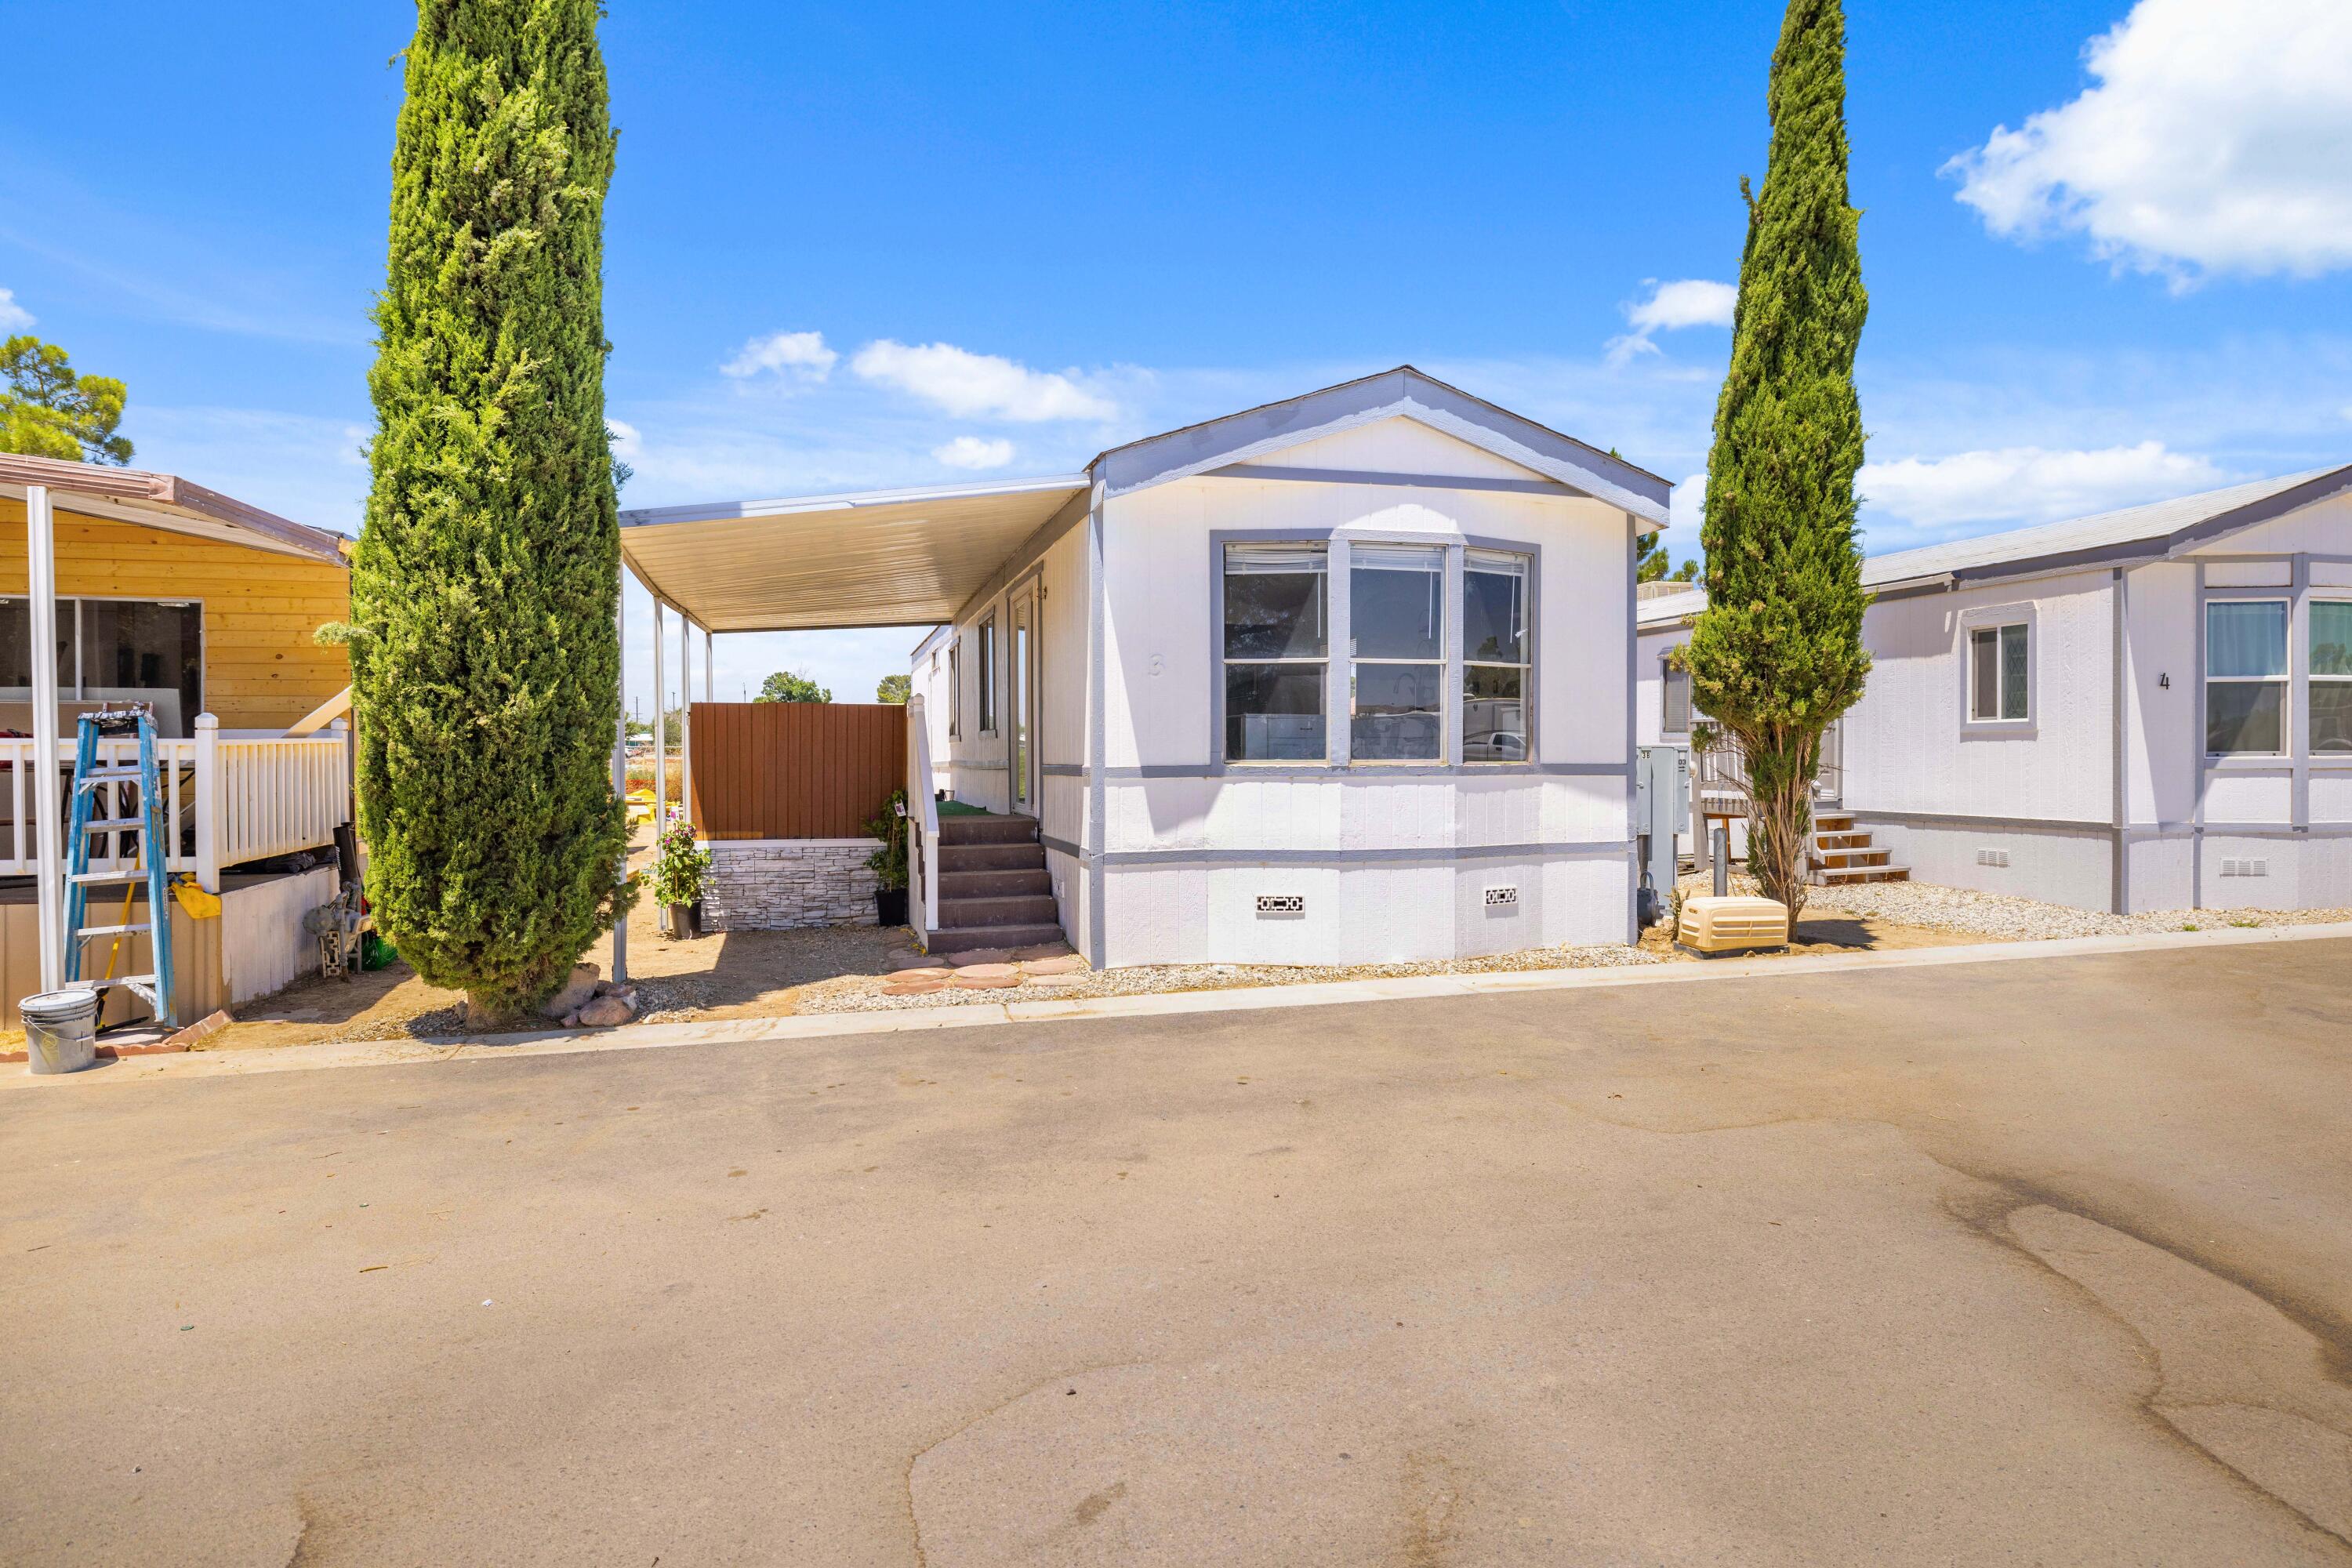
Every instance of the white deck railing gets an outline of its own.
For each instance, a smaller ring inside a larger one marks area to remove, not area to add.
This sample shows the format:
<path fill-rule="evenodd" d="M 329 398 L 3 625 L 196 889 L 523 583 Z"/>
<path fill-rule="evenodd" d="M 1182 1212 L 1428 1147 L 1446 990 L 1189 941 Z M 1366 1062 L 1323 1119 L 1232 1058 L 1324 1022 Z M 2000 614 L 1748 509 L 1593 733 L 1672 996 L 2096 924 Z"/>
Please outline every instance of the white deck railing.
<path fill-rule="evenodd" d="M 222 737 L 213 715 L 200 715 L 194 737 L 156 741 L 156 761 L 162 800 L 166 870 L 193 872 L 205 888 L 217 892 L 222 868 L 333 844 L 335 830 L 349 819 L 350 791 L 346 736 L 341 721 L 328 733 L 296 739 Z M 7 780 L 0 790 L 9 818 L 0 825 L 0 875 L 34 875 L 39 869 L 32 791 L 44 772 L 37 766 L 37 742 L 28 738 L 0 738 L 0 766 Z M 92 842 L 92 870 L 120 870 L 135 847 L 128 835 L 105 835 Z M 105 738 L 99 742 L 99 760 L 108 766 L 136 766 L 139 743 L 132 738 Z M 49 772 L 62 795 L 74 766 L 78 740 L 70 731 L 61 736 Z"/>
<path fill-rule="evenodd" d="M 926 942 L 938 924 L 938 836 L 937 787 L 933 782 L 931 753 L 923 697 L 911 694 L 907 704 L 909 728 L 908 804 L 908 825 L 918 835 L 908 859 L 913 895 L 909 900 L 909 914 L 919 926 L 918 935 Z"/>

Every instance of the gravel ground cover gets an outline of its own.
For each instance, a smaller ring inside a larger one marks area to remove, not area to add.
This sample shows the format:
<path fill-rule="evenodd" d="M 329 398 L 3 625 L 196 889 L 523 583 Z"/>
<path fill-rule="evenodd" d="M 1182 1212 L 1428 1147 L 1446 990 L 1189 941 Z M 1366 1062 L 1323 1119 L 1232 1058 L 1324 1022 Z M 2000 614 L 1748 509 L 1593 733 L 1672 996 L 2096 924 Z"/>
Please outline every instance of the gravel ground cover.
<path fill-rule="evenodd" d="M 1617 943 L 1593 946 L 1544 948 L 1474 959 L 1344 966 L 1294 966 L 1229 964 L 1140 965 L 1048 976 L 1024 976 L 1020 984 L 1006 990 L 945 990 L 904 997 L 882 994 L 880 981 L 859 975 L 808 989 L 797 999 L 802 1014 L 855 1012 L 1071 997 L 1096 997 L 1436 974 L 1644 965 L 1662 962 L 1656 954 Z"/>

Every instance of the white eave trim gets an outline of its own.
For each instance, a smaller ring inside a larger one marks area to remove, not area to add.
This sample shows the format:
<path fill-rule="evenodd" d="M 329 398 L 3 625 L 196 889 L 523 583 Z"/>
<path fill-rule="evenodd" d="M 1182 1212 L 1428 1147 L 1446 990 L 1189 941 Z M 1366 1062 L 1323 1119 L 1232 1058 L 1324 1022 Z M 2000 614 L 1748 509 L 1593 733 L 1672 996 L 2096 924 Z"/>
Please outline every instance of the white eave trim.
<path fill-rule="evenodd" d="M 686 522 L 750 520 L 832 511 L 849 511 L 877 508 L 1045 492 L 1076 492 L 1088 487 L 1088 476 L 1080 474 L 1000 480 L 946 487 L 920 487 L 807 497 L 704 503 L 622 510 L 618 520 L 624 528 Z"/>

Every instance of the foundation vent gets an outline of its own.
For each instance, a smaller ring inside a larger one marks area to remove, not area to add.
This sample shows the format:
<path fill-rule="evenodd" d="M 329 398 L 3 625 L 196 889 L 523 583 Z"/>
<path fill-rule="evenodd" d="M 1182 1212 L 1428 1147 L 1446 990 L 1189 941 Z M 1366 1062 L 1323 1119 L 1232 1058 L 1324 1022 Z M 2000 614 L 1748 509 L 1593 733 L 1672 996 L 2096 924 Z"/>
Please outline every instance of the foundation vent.
<path fill-rule="evenodd" d="M 1519 889 L 1516 885 L 1486 887 L 1484 891 L 1484 905 L 1490 910 L 1516 910 L 1519 903 Z"/>
<path fill-rule="evenodd" d="M 1255 895 L 1255 913 L 1262 917 L 1304 916 L 1304 898 L 1302 894 L 1262 894 Z"/>
<path fill-rule="evenodd" d="M 2266 877 L 2268 873 L 2268 861 L 2263 858 L 2228 858 L 2222 860 L 2221 875 L 2225 877 Z"/>
<path fill-rule="evenodd" d="M 2009 852 L 2004 849 L 1980 848 L 1977 851 L 1976 861 L 1979 866 L 2005 868 L 2010 865 Z"/>

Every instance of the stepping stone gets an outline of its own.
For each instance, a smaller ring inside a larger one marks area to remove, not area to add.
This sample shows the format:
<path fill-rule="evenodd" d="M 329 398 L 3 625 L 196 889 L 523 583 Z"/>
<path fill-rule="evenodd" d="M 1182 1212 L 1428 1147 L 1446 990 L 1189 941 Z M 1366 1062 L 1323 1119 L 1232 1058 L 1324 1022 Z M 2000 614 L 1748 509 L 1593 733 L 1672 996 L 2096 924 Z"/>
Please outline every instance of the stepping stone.
<path fill-rule="evenodd" d="M 1017 980 L 1019 972 L 1014 965 L 1005 963 L 983 963 L 975 964 L 961 966 L 955 972 L 955 977 L 960 980 L 965 978 L 997 980 Z"/>
<path fill-rule="evenodd" d="M 886 959 L 886 967 L 892 971 L 919 970 L 936 966 L 936 961 L 928 955 L 908 950 L 890 952 Z"/>
<path fill-rule="evenodd" d="M 925 976 L 919 978 L 895 978 L 881 988 L 879 994 L 885 996 L 905 996 L 927 994 L 946 989 L 950 983 L 946 978 Z"/>
<path fill-rule="evenodd" d="M 1049 942 L 1013 949 L 1012 955 L 1014 960 L 1023 962 L 1045 960 L 1076 955 L 1067 942 Z"/>
<path fill-rule="evenodd" d="M 1073 954 L 1041 958 L 1024 962 L 1019 966 L 1021 973 L 1028 977 L 1055 976 L 1085 972 L 1084 961 Z"/>
<path fill-rule="evenodd" d="M 1041 973 L 1032 971 L 1024 975 L 1024 984 L 1027 988 L 1048 989 L 1074 986 L 1082 984 L 1087 977 L 1083 972 Z"/>
<path fill-rule="evenodd" d="M 1000 975 L 981 975 L 967 972 L 959 974 L 949 984 L 954 988 L 973 990 L 1014 988 L 1021 984 L 1019 977 L 1010 973 Z"/>
<path fill-rule="evenodd" d="M 960 970 L 977 964 L 998 964 L 1007 963 L 1013 955 L 1005 949 L 982 948 L 949 955 L 946 961 Z"/>
<path fill-rule="evenodd" d="M 957 972 L 947 967 L 934 965 L 902 969 L 886 977 L 885 984 L 895 984 L 901 981 L 928 978 L 944 980 L 950 978 Z"/>

